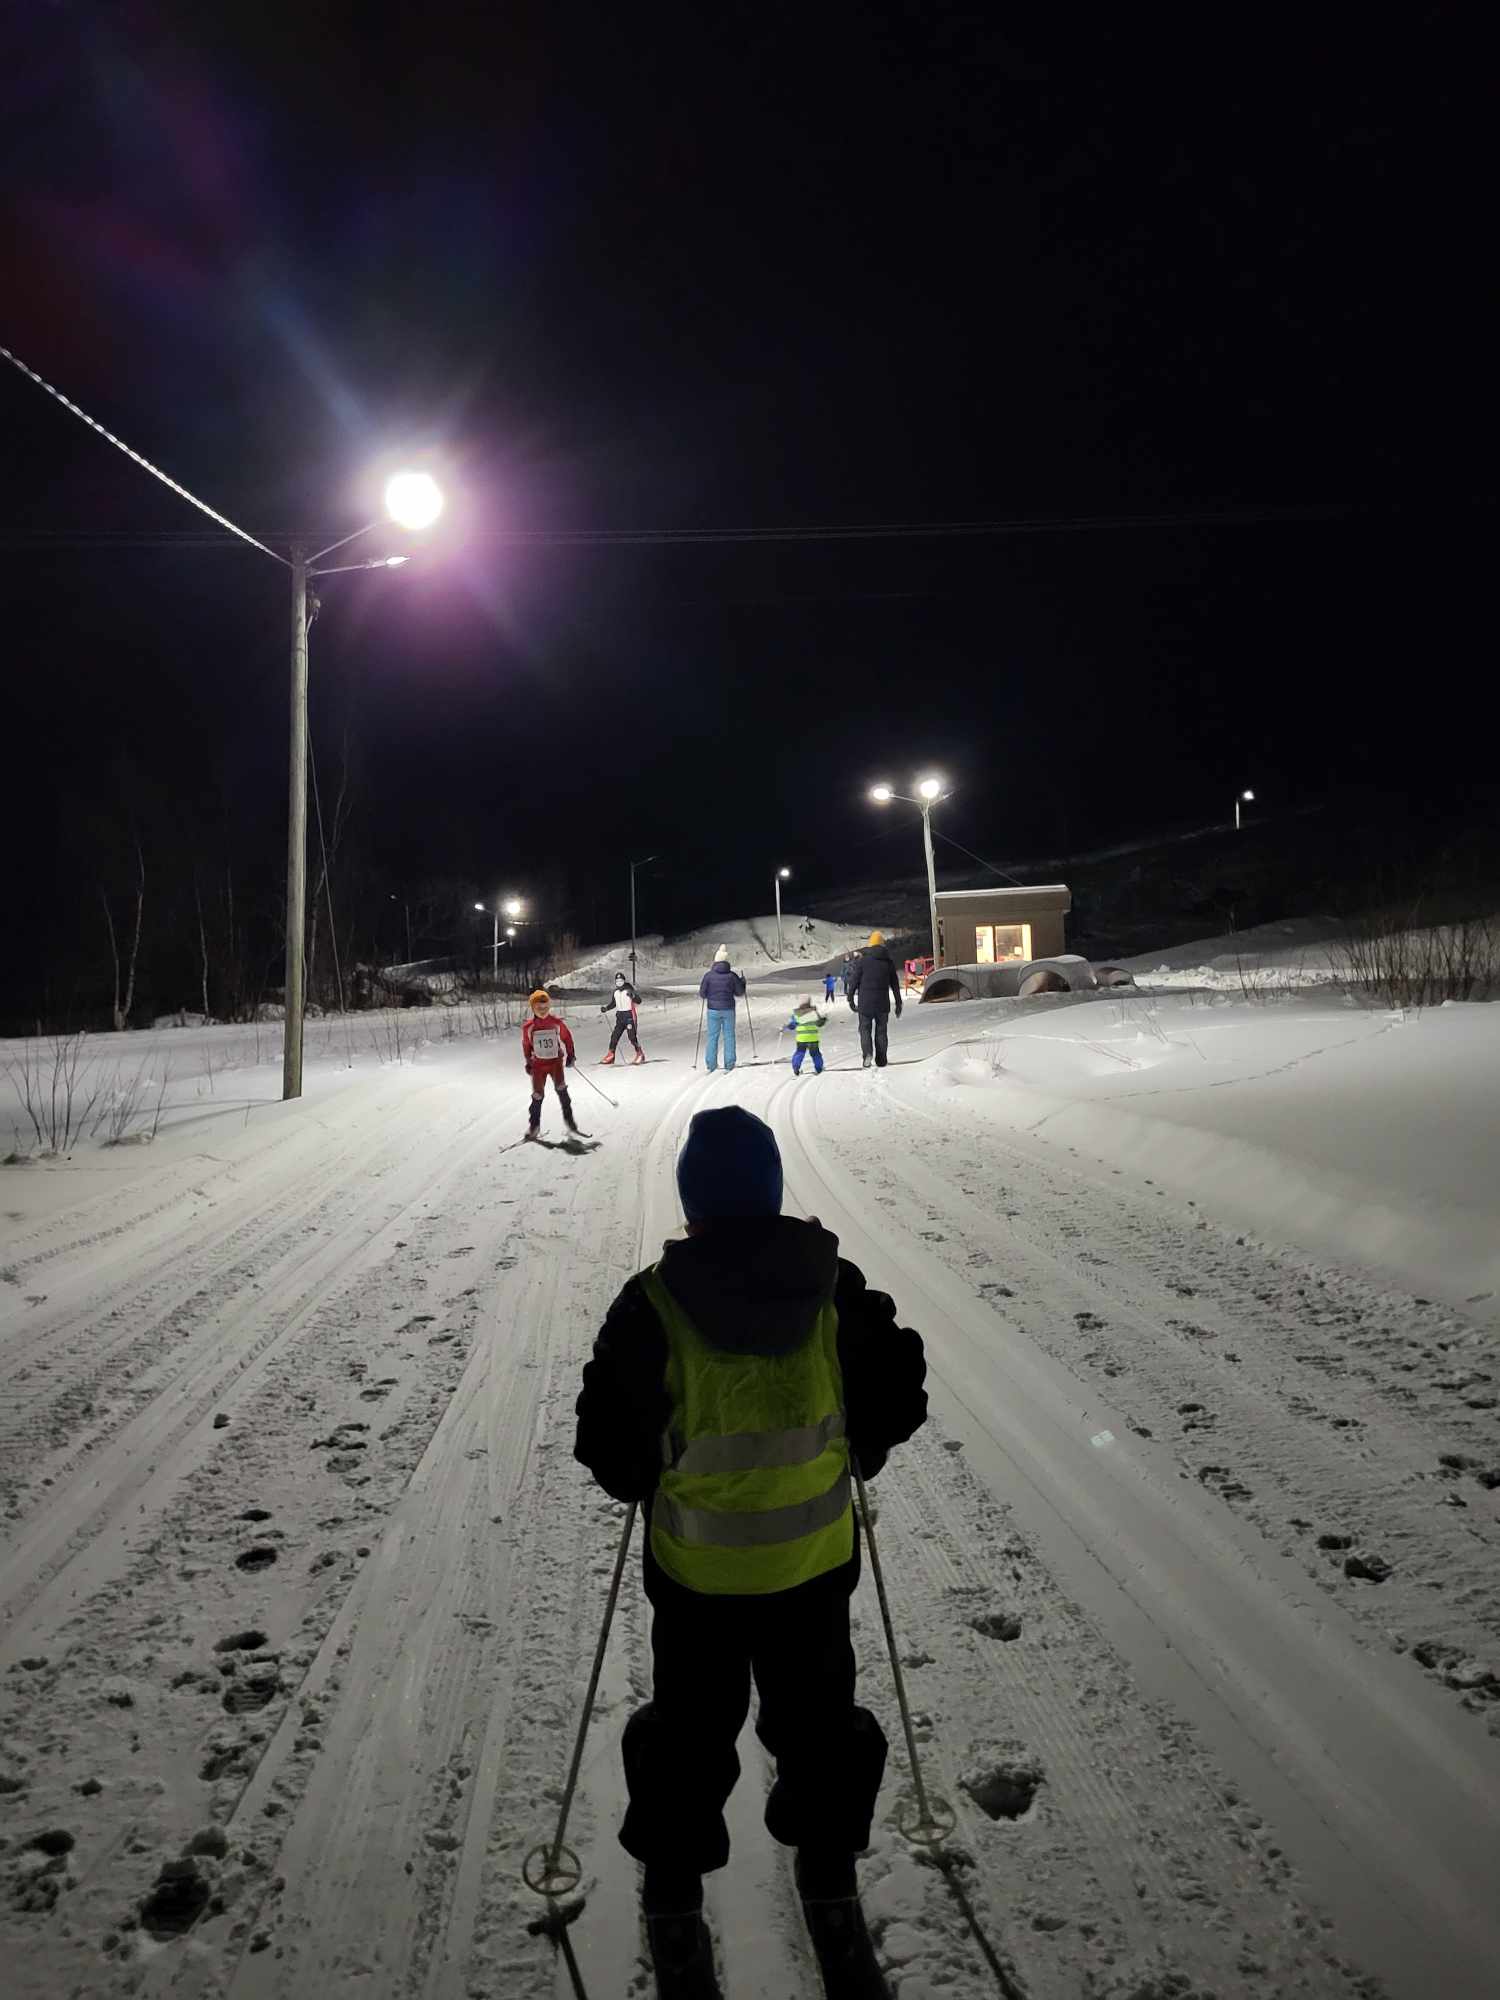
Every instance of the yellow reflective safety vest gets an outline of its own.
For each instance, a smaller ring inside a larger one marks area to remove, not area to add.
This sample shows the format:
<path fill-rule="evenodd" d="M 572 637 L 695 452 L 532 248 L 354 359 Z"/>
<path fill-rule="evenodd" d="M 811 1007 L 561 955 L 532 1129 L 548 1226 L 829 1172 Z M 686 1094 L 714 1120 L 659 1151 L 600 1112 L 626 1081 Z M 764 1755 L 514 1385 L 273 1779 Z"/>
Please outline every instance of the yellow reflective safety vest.
<path fill-rule="evenodd" d="M 809 1013 L 796 1010 L 793 1016 L 796 1031 L 795 1040 L 798 1045 L 809 1046 L 818 1046 L 820 1039 L 821 1021 L 815 1010 Z"/>
<path fill-rule="evenodd" d="M 663 1468 L 651 1508 L 651 1550 L 662 1569 L 679 1584 L 704 1594 L 755 1595 L 784 1591 L 840 1566 L 853 1554 L 853 1522 L 841 1374 L 837 1354 L 837 1313 L 831 1301 L 821 1308 L 809 1337 L 793 1352 L 771 1356 L 730 1353 L 715 1347 L 700 1334 L 652 1267 L 640 1279 L 666 1331 L 671 1415 L 663 1440 Z"/>

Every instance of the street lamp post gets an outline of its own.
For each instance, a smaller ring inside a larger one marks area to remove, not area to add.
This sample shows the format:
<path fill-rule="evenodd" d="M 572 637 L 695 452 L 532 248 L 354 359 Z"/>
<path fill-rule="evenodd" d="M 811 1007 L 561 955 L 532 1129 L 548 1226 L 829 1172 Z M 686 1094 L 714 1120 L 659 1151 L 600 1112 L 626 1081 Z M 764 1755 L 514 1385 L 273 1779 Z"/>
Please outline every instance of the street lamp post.
<path fill-rule="evenodd" d="M 781 883 L 783 879 L 789 879 L 791 871 L 785 867 L 778 869 L 773 877 L 773 885 L 775 896 L 778 947 L 777 956 L 778 962 L 784 957 L 784 949 L 782 927 L 781 894 Z"/>
<path fill-rule="evenodd" d="M 492 984 L 498 986 L 498 951 L 500 947 L 500 917 L 502 912 L 513 919 L 519 920 L 523 906 L 519 898 L 509 898 L 502 904 L 499 900 L 491 913 L 493 926 L 492 937 Z M 507 927 L 506 936 L 508 941 L 516 935 L 513 923 Z M 488 907 L 480 902 L 475 902 L 474 910 L 485 913 Z"/>
<path fill-rule="evenodd" d="M 1235 827 L 1237 831 L 1242 829 L 1241 802 L 1253 802 L 1255 798 L 1254 790 L 1246 789 L 1235 798 Z"/>
<path fill-rule="evenodd" d="M 637 952 L 636 948 L 637 932 L 635 871 L 638 867 L 646 865 L 657 857 L 653 855 L 629 862 L 630 886 L 631 948 L 630 952 L 631 974 L 631 983 L 633 987 L 637 985 Z"/>
<path fill-rule="evenodd" d="M 888 784 L 880 783 L 871 788 L 869 795 L 874 802 L 884 804 L 897 800 L 917 805 L 922 815 L 925 857 L 927 874 L 932 957 L 935 970 L 940 960 L 934 855 L 931 827 L 931 811 L 934 805 L 951 796 L 951 792 L 945 790 L 943 781 L 935 776 L 918 781 L 915 797 L 896 793 Z"/>
<path fill-rule="evenodd" d="M 305 982 L 308 721 L 307 710 L 308 672 L 309 583 L 316 578 L 356 570 L 395 568 L 410 560 L 404 555 L 318 568 L 323 559 L 382 524 L 374 520 L 309 557 L 300 543 L 291 550 L 292 594 L 291 619 L 291 701 L 289 759 L 289 797 L 284 1002 L 283 1101 L 302 1095 Z M 401 472 L 389 479 L 385 491 L 386 516 L 401 527 L 415 531 L 431 526 L 443 509 L 443 496 L 435 480 L 426 472 Z"/>

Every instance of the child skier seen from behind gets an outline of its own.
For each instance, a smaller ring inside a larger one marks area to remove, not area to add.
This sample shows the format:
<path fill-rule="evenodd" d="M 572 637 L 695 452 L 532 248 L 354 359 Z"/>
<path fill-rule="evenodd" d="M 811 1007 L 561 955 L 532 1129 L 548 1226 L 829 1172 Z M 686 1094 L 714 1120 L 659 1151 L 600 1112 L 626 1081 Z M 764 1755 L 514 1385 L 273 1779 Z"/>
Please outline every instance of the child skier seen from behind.
<path fill-rule="evenodd" d="M 798 1002 L 790 1019 L 780 1032 L 795 1032 L 796 1046 L 791 1065 L 794 1074 L 800 1074 L 804 1057 L 811 1052 L 814 1072 L 821 1075 L 824 1066 L 820 1049 L 821 1026 L 826 1025 L 826 1017 L 819 1013 L 809 997 Z"/>
<path fill-rule="evenodd" d="M 738 1105 L 697 1113 L 678 1160 L 677 1181 L 688 1232 L 616 1296 L 584 1372 L 574 1453 L 609 1495 L 648 1510 L 643 1582 L 653 1609 L 653 1698 L 626 1722 L 623 1749 L 629 1803 L 619 1839 L 645 1869 L 641 1897 L 661 2000 L 713 2000 L 720 1993 L 702 1910 L 704 1874 L 724 1867 L 730 1852 L 724 1809 L 740 1769 L 735 1747 L 754 1683 L 760 1700 L 756 1732 L 777 1765 L 764 1816 L 773 1838 L 797 1850 L 796 1878 L 827 1994 L 850 2000 L 889 2000 L 857 1897 L 855 1858 L 868 1846 L 887 1745 L 874 1715 L 857 1704 L 849 1605 L 860 1567 L 851 1500 L 851 1457 L 867 1480 L 926 1419 L 923 1343 L 817 1222 L 782 1215 L 783 1167 L 771 1129 Z"/>
<path fill-rule="evenodd" d="M 617 1047 L 623 1035 L 628 1035 L 635 1052 L 632 1061 L 638 1064 L 646 1061 L 639 1039 L 637 1027 L 638 992 L 623 974 L 617 974 L 613 994 L 600 1008 L 601 1013 L 615 1012 L 615 1020 L 608 1050 L 601 1060 L 603 1064 L 613 1064 L 616 1060 Z"/>
<path fill-rule="evenodd" d="M 575 1063 L 574 1043 L 567 1024 L 550 1012 L 550 997 L 544 989 L 539 989 L 530 996 L 532 1015 L 522 1026 L 522 1040 L 526 1071 L 533 1083 L 526 1140 L 539 1140 L 542 1105 L 547 1078 L 551 1078 L 560 1103 L 566 1128 L 571 1135 L 578 1132 L 570 1096 L 564 1081 L 564 1070 Z"/>

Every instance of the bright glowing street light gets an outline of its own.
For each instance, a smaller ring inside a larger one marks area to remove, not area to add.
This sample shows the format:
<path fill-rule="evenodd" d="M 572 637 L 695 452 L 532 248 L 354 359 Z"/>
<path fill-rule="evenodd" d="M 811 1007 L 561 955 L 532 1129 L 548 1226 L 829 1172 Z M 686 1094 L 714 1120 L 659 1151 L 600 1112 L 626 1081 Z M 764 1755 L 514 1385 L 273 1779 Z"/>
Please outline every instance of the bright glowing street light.
<path fill-rule="evenodd" d="M 929 897 L 929 908 L 932 955 L 935 969 L 940 959 L 936 897 L 935 868 L 930 819 L 932 806 L 951 795 L 942 779 L 936 776 L 929 776 L 916 782 L 916 796 L 899 794 L 887 783 L 878 783 L 869 789 L 870 800 L 883 805 L 894 800 L 916 804 L 922 814 Z"/>
<path fill-rule="evenodd" d="M 385 523 L 376 519 L 309 556 L 302 544 L 292 546 L 290 560 L 292 587 L 291 650 L 291 708 L 284 999 L 283 1100 L 302 1095 L 305 988 L 308 724 L 307 718 L 309 583 L 315 579 L 356 570 L 394 569 L 411 560 L 405 553 L 326 567 L 325 558 Z M 387 517 L 407 530 L 418 531 L 433 524 L 443 510 L 443 495 L 435 479 L 426 472 L 407 471 L 394 474 L 385 485 Z"/>
<path fill-rule="evenodd" d="M 476 912 L 492 914 L 492 981 L 498 984 L 498 952 L 500 944 L 500 918 L 502 913 L 519 921 L 523 905 L 519 898 L 511 898 L 503 901 L 498 900 L 492 911 L 486 904 L 476 901 L 473 906 Z M 506 926 L 505 936 L 508 941 L 516 936 L 515 923 Z"/>
<path fill-rule="evenodd" d="M 774 873 L 773 880 L 777 924 L 778 946 L 777 958 L 779 963 L 784 954 L 782 927 L 781 896 L 781 881 L 790 879 L 791 871 L 786 867 L 781 867 Z"/>
<path fill-rule="evenodd" d="M 1252 789 L 1245 789 L 1236 797 L 1235 806 L 1235 824 L 1236 830 L 1241 830 L 1242 824 L 1241 806 L 1242 802 L 1254 802 L 1255 794 Z"/>
<path fill-rule="evenodd" d="M 406 470 L 395 473 L 387 481 L 384 493 L 384 502 L 387 514 L 397 525 L 415 532 L 431 526 L 443 512 L 444 496 L 436 480 L 427 472 Z"/>

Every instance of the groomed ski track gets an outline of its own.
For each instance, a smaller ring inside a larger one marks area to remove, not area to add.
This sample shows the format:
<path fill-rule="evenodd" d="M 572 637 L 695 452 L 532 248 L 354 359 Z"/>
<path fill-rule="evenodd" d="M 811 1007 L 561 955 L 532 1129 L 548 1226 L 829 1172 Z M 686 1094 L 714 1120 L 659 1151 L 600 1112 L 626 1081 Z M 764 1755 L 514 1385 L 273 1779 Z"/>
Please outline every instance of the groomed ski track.
<path fill-rule="evenodd" d="M 0 1799 L 7 1836 L 68 1828 L 77 1883 L 49 1912 L 0 1905 L 0 1946 L 23 1994 L 568 1996 L 567 1975 L 525 1927 L 540 1907 L 518 1879 L 524 1851 L 550 1835 L 622 1516 L 570 1458 L 577 1373 L 612 1293 L 677 1227 L 674 1154 L 696 1108 L 739 1101 L 770 1119 L 786 1158 L 788 1209 L 818 1216 L 928 1341 L 933 1420 L 871 1488 L 931 1784 L 955 1804 L 966 1886 L 985 1936 L 1035 2000 L 1143 1994 L 1479 1996 L 1500 1988 L 1496 1738 L 1389 1642 L 1387 1601 L 1328 1586 L 1287 1519 L 1355 1513 L 1370 1542 L 1439 1559 L 1481 1640 L 1494 1521 L 1434 1515 L 1413 1484 L 1430 1413 L 1403 1407 L 1351 1438 L 1326 1416 L 1330 1362 L 1357 1363 L 1363 1280 L 1323 1274 L 1342 1321 L 1307 1324 L 1298 1261 L 1202 1225 L 1140 1182 L 931 1108 L 916 1065 L 824 1080 L 763 1060 L 729 1076 L 689 1070 L 698 1006 L 686 1001 L 642 1037 L 674 1062 L 614 1079 L 588 1155 L 516 1145 L 526 1097 L 511 1049 L 459 1048 L 265 1113 L 7 1234 L 0 1349 L 12 1515 L 0 1548 L 0 1687 L 21 1790 Z M 570 1829 L 589 1899 L 573 1935 L 591 1996 L 646 1996 L 632 1867 L 617 1847 L 620 1725 L 649 1682 L 636 1540 Z M 899 2000 L 967 2000 L 996 1986 L 945 1885 L 891 1830 L 907 1769 L 869 1580 L 856 1603 L 863 1692 L 893 1742 L 865 1898 Z M 708 1895 L 729 2000 L 812 2000 L 818 1991 L 785 1861 L 760 1828 L 766 1764 L 748 1727 L 731 1818 L 737 1858 Z M 153 1941 L 128 1922 L 187 1838 L 214 1822 L 229 1847 L 184 1935 Z M 221 1641 L 254 1633 L 277 1683 L 263 1707 L 226 1711 Z M 903 1059 L 940 1049 L 952 1026 L 911 1015 L 893 1032 Z M 841 1013 L 825 1041 L 831 1069 L 858 1059 Z M 991 1821 L 962 1782 L 1018 1807 Z"/>

